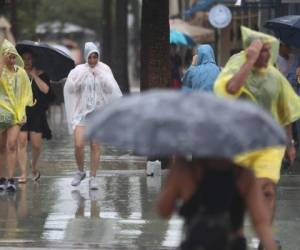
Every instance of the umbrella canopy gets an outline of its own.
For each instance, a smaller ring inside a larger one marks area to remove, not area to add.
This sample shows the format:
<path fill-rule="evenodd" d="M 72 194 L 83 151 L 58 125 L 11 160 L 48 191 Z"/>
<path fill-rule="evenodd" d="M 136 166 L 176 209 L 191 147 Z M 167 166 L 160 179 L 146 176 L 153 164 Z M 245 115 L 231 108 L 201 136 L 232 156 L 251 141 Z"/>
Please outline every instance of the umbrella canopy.
<path fill-rule="evenodd" d="M 16 46 L 17 51 L 21 54 L 25 51 L 31 51 L 34 56 L 34 62 L 36 67 L 46 72 L 51 80 L 58 81 L 63 78 L 67 77 L 68 74 L 75 66 L 73 59 L 68 55 L 62 51 L 51 46 L 45 43 L 36 42 L 32 41 L 23 41 L 17 43 Z"/>
<path fill-rule="evenodd" d="M 88 121 L 87 134 L 88 138 L 111 144 L 116 147 L 133 151 L 137 155 L 157 156 L 186 155 L 192 155 L 196 157 L 213 157 L 230 158 L 240 153 L 276 145 L 283 145 L 287 142 L 284 130 L 264 111 L 258 107 L 248 102 L 221 99 L 211 94 L 200 92 L 184 93 L 176 91 L 151 91 L 144 94 L 125 97 L 92 114 Z"/>
<path fill-rule="evenodd" d="M 169 22 L 170 26 L 170 30 L 174 30 L 185 34 L 192 38 L 196 43 L 209 43 L 214 42 L 214 32 L 213 30 L 193 25 L 180 19 L 170 19 Z"/>
<path fill-rule="evenodd" d="M 192 38 L 191 38 L 187 35 L 181 32 L 175 31 L 176 30 L 171 30 L 170 33 L 170 43 L 176 44 L 179 45 L 187 46 L 191 47 L 195 46 L 195 43 Z"/>
<path fill-rule="evenodd" d="M 300 48 L 300 15 L 291 15 L 289 16 L 285 16 L 273 19 L 270 20 L 265 23 L 265 27 L 274 31 L 275 35 L 283 42 L 291 46 L 297 47 Z"/>

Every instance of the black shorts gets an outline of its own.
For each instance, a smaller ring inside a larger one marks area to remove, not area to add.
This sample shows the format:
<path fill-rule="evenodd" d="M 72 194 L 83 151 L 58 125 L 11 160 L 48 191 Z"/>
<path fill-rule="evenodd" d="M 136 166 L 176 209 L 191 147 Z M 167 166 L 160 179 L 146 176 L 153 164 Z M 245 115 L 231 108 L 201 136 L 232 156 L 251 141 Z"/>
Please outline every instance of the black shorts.
<path fill-rule="evenodd" d="M 46 139 L 51 139 L 51 131 L 48 124 L 46 114 L 45 112 L 32 112 L 28 111 L 26 115 L 27 115 L 27 120 L 25 124 L 21 127 L 21 131 L 26 131 L 31 132 L 42 133 L 42 137 Z"/>

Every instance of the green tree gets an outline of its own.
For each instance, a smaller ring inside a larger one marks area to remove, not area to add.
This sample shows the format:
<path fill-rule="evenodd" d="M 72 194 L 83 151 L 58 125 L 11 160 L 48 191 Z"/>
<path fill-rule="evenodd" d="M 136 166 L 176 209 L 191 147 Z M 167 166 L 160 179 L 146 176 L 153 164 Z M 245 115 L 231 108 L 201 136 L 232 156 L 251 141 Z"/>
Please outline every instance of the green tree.
<path fill-rule="evenodd" d="M 98 38 L 102 37 L 101 36 L 101 22 L 102 14 L 101 10 L 103 1 L 95 0 L 63 0 L 28 0 L 24 1 L 17 1 L 17 16 L 20 34 L 21 39 L 35 39 L 35 29 L 38 24 L 45 22 L 57 21 L 66 22 L 70 22 L 81 26 L 90 28 L 96 32 Z"/>
<path fill-rule="evenodd" d="M 143 0 L 142 5 L 142 14 L 141 37 L 141 89 L 144 90 L 150 88 L 164 88 L 169 86 L 170 82 L 170 67 L 169 44 L 169 0 Z"/>

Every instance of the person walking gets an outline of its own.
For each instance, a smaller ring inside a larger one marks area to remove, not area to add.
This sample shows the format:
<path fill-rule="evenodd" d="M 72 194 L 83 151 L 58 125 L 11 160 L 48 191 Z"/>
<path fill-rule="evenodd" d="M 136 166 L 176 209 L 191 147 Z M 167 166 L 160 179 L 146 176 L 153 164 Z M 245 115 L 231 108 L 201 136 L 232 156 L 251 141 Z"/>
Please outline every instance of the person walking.
<path fill-rule="evenodd" d="M 72 186 L 78 186 L 86 176 L 84 169 L 84 151 L 85 141 L 86 119 L 87 115 L 91 113 L 96 109 L 101 107 L 114 99 L 123 96 L 117 83 L 109 66 L 99 61 L 100 57 L 100 53 L 95 44 L 91 42 L 86 42 L 84 50 L 84 56 L 86 63 L 77 66 L 70 73 L 65 84 L 64 89 L 65 107 L 69 130 L 70 133 L 74 134 L 75 157 L 78 170 L 75 175 L 71 183 Z M 91 155 L 91 168 L 89 184 L 90 189 L 97 189 L 96 173 L 100 160 L 100 145 L 91 139 L 90 143 Z"/>
<path fill-rule="evenodd" d="M 269 223 L 267 211 L 264 205 L 262 196 L 258 189 L 253 172 L 249 169 L 238 166 L 229 160 L 220 158 L 203 158 L 188 160 L 184 158 L 176 157 L 171 165 L 169 175 L 161 192 L 157 204 L 158 210 L 161 216 L 167 218 L 178 208 L 179 215 L 183 217 L 185 224 L 185 236 L 180 246 L 180 250 L 194 250 L 198 249 L 213 250 L 246 250 L 247 246 L 245 240 L 241 237 L 237 236 L 233 237 L 232 232 L 238 229 L 244 216 L 245 210 L 247 207 L 255 229 L 259 237 L 265 245 L 267 250 L 277 250 L 273 236 L 271 227 Z"/>
<path fill-rule="evenodd" d="M 25 69 L 28 76 L 31 81 L 33 96 L 35 103 L 34 107 L 26 107 L 27 122 L 21 127 L 21 131 L 19 135 L 18 142 L 18 160 L 21 172 L 21 174 L 18 180 L 19 183 L 26 183 L 27 179 L 27 149 L 28 141 L 31 140 L 32 150 L 32 158 L 31 162 L 32 174 L 32 179 L 37 182 L 40 178 L 40 172 L 37 167 L 37 163 L 42 150 L 42 144 L 43 138 L 51 139 L 51 131 L 48 124 L 46 114 L 51 98 L 51 94 L 49 84 L 50 81 L 46 73 L 34 67 L 34 58 L 33 53 L 29 50 L 24 50 L 21 55 L 23 60 L 25 64 Z"/>
<path fill-rule="evenodd" d="M 273 117 L 279 123 L 286 128 L 287 134 L 289 139 L 289 143 L 286 149 L 286 154 L 291 165 L 294 161 L 296 156 L 296 152 L 292 135 L 292 128 L 291 124 L 300 117 L 300 99 L 296 94 L 287 80 L 274 65 L 278 55 L 279 41 L 274 37 L 242 27 L 242 35 L 245 50 L 237 54 L 232 56 L 217 79 L 214 86 L 214 90 L 217 95 L 232 98 L 243 98 L 255 103 L 270 113 Z M 270 225 L 274 217 L 275 203 L 275 195 L 276 185 L 280 177 L 280 173 L 281 163 L 285 153 L 283 148 L 271 148 L 261 151 L 245 154 L 236 158 L 237 163 L 243 165 L 254 165 L 254 170 L 260 189 L 264 196 L 265 205 L 268 207 L 269 221 Z"/>
<path fill-rule="evenodd" d="M 26 72 L 23 68 L 24 64 L 22 59 L 12 44 L 5 39 L 1 47 L 0 61 L 0 190 L 16 191 L 16 185 L 14 179 L 15 169 L 17 161 L 17 141 L 21 127 L 26 121 L 26 107 L 34 105 L 32 95 L 31 84 Z M 4 176 L 4 171 L 5 163 L 7 166 L 7 180 Z"/>
<path fill-rule="evenodd" d="M 207 91 L 212 92 L 214 83 L 220 72 L 220 70 L 215 61 L 215 58 L 213 50 L 211 46 L 207 44 L 203 44 L 198 46 L 197 51 L 197 55 L 194 56 L 192 64 L 187 70 L 184 74 L 182 80 L 183 84 L 182 91 Z"/>

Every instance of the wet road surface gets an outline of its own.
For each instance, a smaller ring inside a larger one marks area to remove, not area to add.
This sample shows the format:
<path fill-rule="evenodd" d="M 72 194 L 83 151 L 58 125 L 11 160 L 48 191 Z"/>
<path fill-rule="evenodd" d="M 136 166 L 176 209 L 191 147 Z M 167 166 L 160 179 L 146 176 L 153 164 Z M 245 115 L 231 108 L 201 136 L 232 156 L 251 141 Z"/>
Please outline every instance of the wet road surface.
<path fill-rule="evenodd" d="M 20 184 L 16 194 L 0 193 L 0 249 L 91 249 L 174 249 L 180 242 L 182 226 L 182 220 L 176 216 L 167 221 L 159 218 L 155 211 L 155 201 L 161 186 L 163 177 L 146 177 L 145 170 L 145 158 L 133 156 L 125 152 L 120 152 L 108 147 L 102 148 L 101 169 L 97 174 L 98 178 L 99 190 L 93 191 L 88 190 L 88 179 L 84 180 L 80 186 L 74 188 L 69 184 L 76 169 L 73 154 L 72 138 L 67 135 L 65 124 L 57 124 L 53 127 L 54 139 L 45 143 L 44 151 L 39 164 L 42 175 L 40 183 L 33 183 L 29 177 L 28 184 Z M 300 229 L 300 176 L 297 171 L 287 174 L 283 175 L 278 190 L 278 195 L 276 219 L 274 230 L 283 245 L 283 250 L 300 250 L 300 237 L 298 236 Z M 246 232 L 248 237 L 249 249 L 254 249 L 258 242 L 251 229 L 249 220 L 246 224 Z M 89 157 L 87 149 L 86 153 L 87 161 Z"/>

